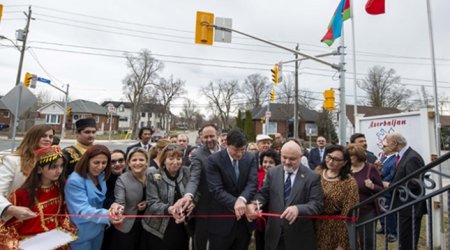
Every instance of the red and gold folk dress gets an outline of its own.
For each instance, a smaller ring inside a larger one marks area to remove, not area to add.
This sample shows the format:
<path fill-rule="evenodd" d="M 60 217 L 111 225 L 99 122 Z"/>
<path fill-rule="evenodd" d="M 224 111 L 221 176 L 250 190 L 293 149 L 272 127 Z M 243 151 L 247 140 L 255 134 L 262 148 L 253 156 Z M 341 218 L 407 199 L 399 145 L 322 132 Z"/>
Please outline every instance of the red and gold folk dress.
<path fill-rule="evenodd" d="M 18 249 L 19 241 L 37 234 L 55 229 L 62 229 L 72 234 L 73 237 L 76 237 L 76 226 L 70 222 L 69 216 L 47 216 L 50 214 L 66 214 L 66 207 L 63 196 L 59 192 L 60 186 L 55 182 L 53 185 L 45 187 L 38 188 L 36 192 L 36 200 L 35 204 L 31 206 L 29 194 L 27 190 L 23 189 L 19 189 L 10 195 L 9 199 L 12 205 L 28 207 L 37 214 L 37 217 L 21 221 L 13 218 L 6 222 L 0 222 L 0 249 Z M 68 246 L 64 246 L 58 249 L 69 249 Z"/>

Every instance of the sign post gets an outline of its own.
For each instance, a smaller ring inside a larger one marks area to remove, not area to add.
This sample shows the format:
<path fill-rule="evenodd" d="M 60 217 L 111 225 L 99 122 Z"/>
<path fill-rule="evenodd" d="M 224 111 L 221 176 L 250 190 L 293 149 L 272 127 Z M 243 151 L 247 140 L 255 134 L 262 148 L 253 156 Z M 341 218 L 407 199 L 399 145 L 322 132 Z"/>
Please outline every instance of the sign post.
<path fill-rule="evenodd" d="M 113 117 L 113 113 L 117 112 L 116 111 L 116 109 L 113 105 L 109 105 L 108 108 L 108 113 L 110 114 L 109 123 L 109 141 L 111 141 L 111 133 L 112 127 Z"/>

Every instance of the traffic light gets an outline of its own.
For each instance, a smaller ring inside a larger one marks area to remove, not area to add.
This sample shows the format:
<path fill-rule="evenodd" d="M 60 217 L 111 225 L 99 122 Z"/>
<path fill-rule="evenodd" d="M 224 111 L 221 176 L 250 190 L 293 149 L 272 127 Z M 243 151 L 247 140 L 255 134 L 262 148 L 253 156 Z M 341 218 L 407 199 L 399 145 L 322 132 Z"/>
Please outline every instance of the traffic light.
<path fill-rule="evenodd" d="M 28 88 L 29 87 L 30 87 L 33 76 L 33 75 L 27 72 L 25 75 L 24 84 L 24 86 Z"/>
<path fill-rule="evenodd" d="M 3 6 L 4 5 L 0 4 L 0 23 L 1 21 L 3 10 Z"/>
<path fill-rule="evenodd" d="M 271 69 L 272 75 L 272 80 L 274 85 L 277 86 L 278 84 L 279 78 L 278 74 L 279 76 L 279 69 L 277 64 L 274 64 L 276 65 L 272 68 L 274 69 Z"/>
<path fill-rule="evenodd" d="M 271 103 L 274 103 L 275 101 L 275 90 L 272 89 L 270 93 L 270 97 Z"/>
<path fill-rule="evenodd" d="M 214 14 L 212 13 L 202 12 L 198 11 L 196 17 L 196 26 L 195 39 L 195 43 L 199 44 L 212 45 L 213 43 L 213 34 L 214 28 L 211 26 L 214 25 Z"/>
<path fill-rule="evenodd" d="M 67 106 L 66 111 L 69 115 L 72 111 L 72 108 L 69 106 Z"/>
<path fill-rule="evenodd" d="M 260 123 L 263 124 L 265 123 L 265 117 L 261 117 L 260 119 Z"/>
<path fill-rule="evenodd" d="M 335 93 L 334 89 L 328 89 L 330 90 L 325 90 L 323 93 L 325 99 L 323 103 L 323 108 L 326 110 L 332 111 L 335 110 Z"/>

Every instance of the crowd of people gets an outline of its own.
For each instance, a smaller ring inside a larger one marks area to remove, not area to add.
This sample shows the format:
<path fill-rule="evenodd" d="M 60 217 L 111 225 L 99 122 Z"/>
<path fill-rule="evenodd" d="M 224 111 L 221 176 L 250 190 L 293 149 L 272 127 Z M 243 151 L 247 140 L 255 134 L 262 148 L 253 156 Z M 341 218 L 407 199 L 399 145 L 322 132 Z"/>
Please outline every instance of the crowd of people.
<path fill-rule="evenodd" d="M 274 138 L 267 135 L 257 135 L 254 143 L 249 141 L 241 129 L 235 128 L 222 134 L 214 124 L 206 124 L 199 131 L 200 143 L 190 146 L 188 136 L 183 134 L 160 140 L 154 145 L 150 144 L 152 129 L 145 127 L 138 132 L 139 142 L 128 147 L 125 152 L 119 149 L 111 150 L 103 145 L 95 144 L 96 122 L 92 117 L 76 121 L 76 143 L 63 149 L 52 143 L 55 132 L 49 125 L 35 125 L 27 133 L 15 152 L 2 158 L 0 168 L 0 249 L 19 249 L 19 241 L 56 228 L 72 235 L 74 240 L 58 249 L 152 249 L 195 250 L 248 249 L 253 232 L 257 249 L 279 250 L 302 249 L 350 249 L 349 234 L 345 219 L 313 219 L 314 216 L 346 216 L 354 206 L 424 165 L 423 159 L 408 144 L 400 133 L 389 134 L 385 139 L 383 153 L 380 159 L 367 150 L 367 143 L 363 134 L 352 135 L 349 146 L 329 145 L 324 136 L 317 136 L 317 147 L 307 150 L 297 139 L 286 139 L 278 132 Z M 419 232 L 420 218 L 426 211 L 424 204 L 419 204 L 412 216 L 410 211 L 400 211 L 399 248 L 410 249 Z M 376 229 L 371 224 L 360 229 L 358 244 L 365 249 L 372 249 Z M 397 217 L 391 216 L 381 221 L 382 227 L 378 232 L 388 234 L 389 242 L 397 241 Z M 358 217 L 361 222 L 375 217 L 381 212 L 375 203 L 360 208 Z M 394 200 L 397 207 L 405 202 Z M 410 228 L 413 222 L 416 226 L 413 233 Z M 386 194 L 386 199 L 391 199 L 393 194 Z M 262 216 L 262 212 L 277 216 Z"/>

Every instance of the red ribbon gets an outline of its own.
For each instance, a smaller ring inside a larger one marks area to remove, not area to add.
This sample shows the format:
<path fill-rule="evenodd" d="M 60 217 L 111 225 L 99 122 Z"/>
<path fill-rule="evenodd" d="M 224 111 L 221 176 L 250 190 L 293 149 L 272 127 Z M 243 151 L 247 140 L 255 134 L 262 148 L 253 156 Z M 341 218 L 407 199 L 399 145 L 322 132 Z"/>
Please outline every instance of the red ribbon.
<path fill-rule="evenodd" d="M 358 218 L 354 217 L 339 215 L 328 215 L 306 216 L 301 216 L 301 215 L 296 218 L 308 219 L 331 220 L 349 220 L 353 222 L 357 222 Z M 109 215 L 97 214 L 91 214 L 93 215 L 85 214 L 42 214 L 46 217 L 63 217 L 65 216 L 81 218 L 109 218 Z M 194 214 L 187 217 L 194 218 L 236 218 L 236 215 L 232 214 Z M 127 218 L 172 218 L 172 215 L 120 215 L 120 217 Z M 280 217 L 282 214 L 270 213 L 257 213 L 261 216 L 272 217 Z"/>

